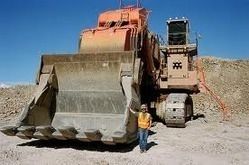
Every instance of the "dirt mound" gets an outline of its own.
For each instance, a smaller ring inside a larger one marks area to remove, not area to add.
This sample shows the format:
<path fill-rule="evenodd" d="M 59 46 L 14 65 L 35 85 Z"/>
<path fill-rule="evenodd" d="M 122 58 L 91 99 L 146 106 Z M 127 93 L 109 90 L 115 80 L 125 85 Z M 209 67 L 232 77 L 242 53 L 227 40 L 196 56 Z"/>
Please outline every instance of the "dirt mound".
<path fill-rule="evenodd" d="M 249 95 L 248 91 L 249 87 L 249 60 L 227 60 L 219 59 L 211 57 L 203 57 L 202 60 L 202 65 L 205 72 L 206 82 L 210 89 L 212 89 L 224 102 L 226 106 L 230 109 L 233 116 L 236 115 L 249 114 Z M 195 104 L 195 110 L 200 111 L 206 114 L 215 116 L 219 110 L 218 104 L 212 99 L 210 95 L 201 93 L 193 97 Z"/>
<path fill-rule="evenodd" d="M 15 86 L 7 88 L 0 88 L 0 120 L 9 120 L 15 117 L 25 106 L 31 98 L 32 95 L 34 91 L 35 87 L 34 85 L 18 85 L 16 86 Z"/>

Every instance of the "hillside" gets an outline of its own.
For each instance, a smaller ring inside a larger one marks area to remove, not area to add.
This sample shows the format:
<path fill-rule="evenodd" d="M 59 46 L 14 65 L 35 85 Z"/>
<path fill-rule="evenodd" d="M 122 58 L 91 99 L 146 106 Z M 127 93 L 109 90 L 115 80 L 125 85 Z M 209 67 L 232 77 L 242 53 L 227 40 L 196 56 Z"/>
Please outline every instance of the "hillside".
<path fill-rule="evenodd" d="M 249 60 L 224 60 L 211 57 L 202 58 L 202 65 L 204 69 L 206 77 L 206 82 L 210 89 L 216 93 L 220 97 L 231 112 L 232 117 L 239 117 L 239 115 L 245 115 L 249 114 L 249 91 L 248 93 L 249 85 Z M 217 116 L 217 115 L 222 116 L 220 109 L 217 103 L 211 97 L 209 94 L 202 93 L 193 97 L 195 105 L 195 110 L 202 112 L 208 115 Z"/>

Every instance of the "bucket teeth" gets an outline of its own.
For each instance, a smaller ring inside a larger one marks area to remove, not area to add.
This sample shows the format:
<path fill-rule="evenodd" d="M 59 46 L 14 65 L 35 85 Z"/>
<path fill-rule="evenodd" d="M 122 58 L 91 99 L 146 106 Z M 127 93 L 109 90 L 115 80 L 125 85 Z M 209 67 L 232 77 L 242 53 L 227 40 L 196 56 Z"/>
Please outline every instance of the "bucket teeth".
<path fill-rule="evenodd" d="M 36 130 L 40 132 L 45 136 L 51 137 L 53 132 L 56 130 L 51 126 L 38 126 L 37 125 Z"/>
<path fill-rule="evenodd" d="M 53 137 L 60 140 L 75 139 L 77 133 L 78 133 L 76 129 L 74 127 L 68 126 L 64 126 L 62 127 L 61 127 L 57 129 L 56 130 L 52 135 Z"/>
<path fill-rule="evenodd" d="M 38 139 L 47 140 L 53 138 L 52 135 L 52 133 L 56 130 L 51 126 L 37 126 L 36 129 L 36 131 L 33 136 Z"/>
<path fill-rule="evenodd" d="M 53 132 L 52 136 L 56 139 L 61 140 L 67 140 L 67 138 L 63 136 L 63 135 L 60 131 L 56 130 L 57 131 Z"/>
<path fill-rule="evenodd" d="M 100 141 L 100 140 L 102 136 L 102 135 L 99 130 L 95 129 L 87 129 L 84 131 L 88 139 L 90 139 L 92 141 Z"/>
<path fill-rule="evenodd" d="M 58 129 L 62 135 L 68 139 L 75 139 L 76 133 L 77 135 L 77 131 L 74 127 L 66 126 L 64 127 L 62 127 L 58 128 Z"/>
<path fill-rule="evenodd" d="M 90 141 L 84 132 L 78 132 L 78 134 L 76 136 L 77 139 L 84 142 L 90 142 Z"/>
<path fill-rule="evenodd" d="M 9 126 L 1 127 L 0 130 L 3 133 L 9 136 L 15 136 L 15 135 L 22 139 L 29 139 L 34 138 L 43 140 L 47 140 L 55 138 L 56 139 L 61 140 L 76 139 L 85 142 L 97 141 L 101 141 L 106 144 L 110 145 L 114 145 L 117 143 L 125 143 L 127 139 L 126 134 L 126 132 L 122 131 L 123 130 L 113 132 L 111 136 L 108 136 L 103 134 L 97 129 L 89 129 L 77 131 L 74 127 L 68 126 L 64 126 L 56 129 L 49 125 L 47 126 L 22 126 L 18 128 L 19 127 L 13 126 Z"/>
<path fill-rule="evenodd" d="M 32 135 L 36 138 L 42 140 L 49 140 L 50 138 L 46 136 L 44 136 L 41 132 L 37 131 Z"/>
<path fill-rule="evenodd" d="M 22 139 L 31 139 L 32 138 L 35 131 L 35 127 L 33 126 L 22 126 L 18 128 L 17 127 L 18 133 L 15 135 Z"/>
<path fill-rule="evenodd" d="M 102 135 L 101 140 L 104 144 L 111 145 L 115 145 L 115 142 L 114 142 L 112 137 L 108 136 L 103 136 Z"/>
<path fill-rule="evenodd" d="M 8 136 L 15 136 L 17 132 L 17 127 L 15 126 L 3 126 L 5 127 L 1 127 L 0 130 L 1 132 Z"/>
<path fill-rule="evenodd" d="M 113 140 L 117 143 L 122 143 L 126 142 L 127 138 L 126 140 L 126 132 L 122 131 L 116 131 L 114 132 L 113 132 L 112 136 Z"/>
<path fill-rule="evenodd" d="M 115 131 L 112 136 L 114 138 L 123 138 L 126 134 L 126 132 L 122 131 Z"/>

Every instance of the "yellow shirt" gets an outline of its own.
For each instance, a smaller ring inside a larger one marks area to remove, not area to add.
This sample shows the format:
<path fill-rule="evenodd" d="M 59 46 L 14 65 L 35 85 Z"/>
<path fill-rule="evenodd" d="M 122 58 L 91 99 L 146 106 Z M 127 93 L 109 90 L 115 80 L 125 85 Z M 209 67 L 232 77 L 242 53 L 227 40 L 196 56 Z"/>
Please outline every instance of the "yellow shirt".
<path fill-rule="evenodd" d="M 139 112 L 138 115 L 138 127 L 141 128 L 146 129 L 150 127 L 151 117 L 151 115 L 150 114 L 146 112 L 147 113 Z"/>

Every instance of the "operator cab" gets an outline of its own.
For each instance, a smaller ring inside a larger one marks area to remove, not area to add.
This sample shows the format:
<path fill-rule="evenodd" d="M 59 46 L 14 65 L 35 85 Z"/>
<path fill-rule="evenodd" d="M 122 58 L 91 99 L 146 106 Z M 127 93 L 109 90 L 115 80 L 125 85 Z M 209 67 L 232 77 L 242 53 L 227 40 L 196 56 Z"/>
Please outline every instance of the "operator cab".
<path fill-rule="evenodd" d="M 189 26 L 189 21 L 187 19 L 183 18 L 181 19 L 170 19 L 167 21 L 168 33 L 167 39 L 168 41 L 168 45 L 184 45 L 188 44 Z"/>

